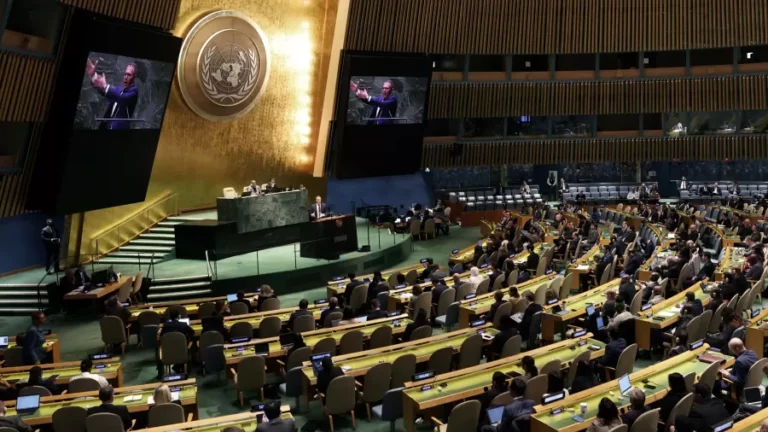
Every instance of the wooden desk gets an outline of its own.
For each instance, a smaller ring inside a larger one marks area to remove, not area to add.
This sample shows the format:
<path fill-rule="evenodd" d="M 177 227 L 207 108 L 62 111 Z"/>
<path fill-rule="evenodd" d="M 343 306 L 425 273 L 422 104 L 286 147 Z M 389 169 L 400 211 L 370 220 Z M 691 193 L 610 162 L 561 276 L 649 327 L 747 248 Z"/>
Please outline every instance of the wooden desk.
<path fill-rule="evenodd" d="M 583 337 L 567 340 L 509 357 L 472 367 L 443 374 L 427 380 L 406 383 L 403 395 L 403 419 L 405 428 L 409 432 L 414 432 L 415 421 L 418 414 L 427 411 L 437 411 L 444 405 L 475 397 L 485 392 L 484 388 L 491 384 L 493 374 L 498 371 L 520 375 L 524 374 L 520 364 L 524 356 L 531 356 L 535 358 L 536 364 L 542 366 L 551 360 L 558 359 L 563 362 L 563 367 L 569 367 L 571 361 L 583 352 L 591 352 L 591 360 L 600 357 L 604 354 L 605 343 L 590 338 L 593 335 L 589 333 Z M 592 351 L 587 348 L 591 345 L 599 346 L 600 350 Z M 422 392 L 422 386 L 429 384 L 432 388 Z M 579 346 L 580 341 L 586 341 L 585 345 Z M 570 349 L 573 345 L 577 349 Z"/>
<path fill-rule="evenodd" d="M 333 356 L 334 365 L 342 368 L 346 375 L 357 377 L 366 375 L 371 368 L 380 363 L 388 363 L 392 364 L 401 356 L 408 354 L 415 354 L 417 363 L 427 363 L 434 352 L 442 348 L 449 347 L 453 348 L 455 353 L 460 353 L 463 342 L 470 336 L 476 334 L 481 330 L 494 337 L 499 331 L 493 328 L 490 322 L 476 328 L 465 329 L 413 341 L 406 342 L 381 348 L 340 356 Z M 302 371 L 304 375 L 304 387 L 303 396 L 314 395 L 314 388 L 318 383 L 311 362 L 305 362 Z M 493 341 L 484 339 L 484 345 L 488 345 Z"/>
<path fill-rule="evenodd" d="M 750 319 L 745 329 L 745 344 L 747 348 L 752 350 L 761 357 L 764 350 L 764 341 L 767 336 L 768 338 L 768 308 L 766 308 L 761 310 L 758 315 Z"/>
<path fill-rule="evenodd" d="M 703 290 L 704 285 L 707 281 L 701 281 L 697 283 L 647 310 L 641 312 L 641 316 L 636 318 L 635 325 L 636 334 L 635 339 L 639 349 L 651 349 L 651 330 L 663 330 L 672 326 L 680 320 L 679 312 L 686 300 L 685 294 L 692 291 L 698 299 L 701 300 L 704 307 L 708 304 L 711 298 L 709 294 Z M 648 313 L 652 315 L 652 318 L 647 318 Z M 713 285 L 707 282 L 707 286 Z M 653 319 L 657 317 L 664 319 Z"/>
<path fill-rule="evenodd" d="M 23 416 L 24 421 L 31 426 L 51 425 L 54 411 L 64 406 L 79 406 L 85 409 L 101 405 L 97 391 L 44 397 L 40 398 L 40 408 L 33 414 Z M 151 407 L 148 403 L 148 397 L 153 396 L 154 390 L 161 383 L 152 383 L 135 386 L 115 388 L 114 405 L 125 405 L 131 414 L 147 412 Z M 195 419 L 198 415 L 197 404 L 197 388 L 195 379 L 173 382 L 168 385 L 173 388 L 180 387 L 180 402 L 185 411 L 185 416 L 191 413 Z M 9 401 L 5 403 L 8 411 L 7 415 L 16 415 L 15 401 Z M 141 396 L 140 400 L 127 402 L 123 400 L 128 394 Z"/>
<path fill-rule="evenodd" d="M 736 267 L 741 268 L 744 263 L 746 250 L 745 248 L 739 248 L 731 246 L 726 248 L 722 259 L 718 265 L 714 275 L 714 281 L 720 281 L 724 279 L 724 273 Z"/>
<path fill-rule="evenodd" d="M 334 338 L 338 346 L 343 335 L 351 331 L 361 331 L 365 340 L 369 339 L 372 333 L 377 329 L 384 326 L 392 327 L 393 337 L 403 333 L 407 325 L 411 322 L 406 314 L 402 314 L 393 317 L 389 317 L 362 323 L 351 324 L 343 326 L 316 330 L 302 333 L 305 344 L 311 348 L 321 340 L 330 337 Z M 228 365 L 238 364 L 243 358 L 258 355 L 255 351 L 250 351 L 255 345 L 266 343 L 270 346 L 267 358 L 281 358 L 286 356 L 287 350 L 280 345 L 279 337 L 263 339 L 258 339 L 236 344 L 228 344 L 224 346 L 224 355 Z"/>
<path fill-rule="evenodd" d="M 535 414 L 531 416 L 531 432 L 573 432 L 586 430 L 596 416 L 599 402 L 602 398 L 607 397 L 613 400 L 620 409 L 620 414 L 625 413 L 629 406 L 629 397 L 619 398 L 618 380 L 614 380 L 575 394 L 548 405 L 538 405 L 534 407 Z M 697 380 L 710 364 L 698 360 L 698 356 L 704 352 L 722 358 L 724 362 L 721 367 L 725 368 L 733 364 L 734 358 L 721 353 L 707 350 L 709 346 L 705 344 L 697 350 L 684 353 L 631 374 L 630 379 L 635 386 L 642 389 L 642 381 L 646 379 L 654 385 L 655 389 L 643 389 L 646 395 L 646 405 L 650 404 L 663 398 L 668 391 L 668 374 L 678 372 L 684 375 L 694 372 Z M 582 402 L 587 404 L 587 411 L 582 422 L 576 422 L 571 418 L 576 414 L 580 415 L 580 406 Z M 561 407 L 566 408 L 562 413 L 551 415 L 552 410 Z M 575 408 L 575 412 L 569 412 L 567 408 Z"/>
<path fill-rule="evenodd" d="M 664 263 L 669 257 L 676 256 L 676 251 L 667 248 L 663 246 L 657 246 L 657 247 L 652 256 L 640 267 L 638 275 L 638 280 L 645 282 L 650 281 L 650 276 L 652 272 L 652 267 L 659 266 Z"/>
<path fill-rule="evenodd" d="M 68 387 L 71 378 L 80 374 L 80 361 L 72 361 L 74 362 L 53 363 L 37 365 L 42 369 L 44 379 L 54 375 L 58 375 L 54 382 L 58 386 L 64 389 Z M 113 387 L 122 387 L 123 383 L 123 370 L 119 357 L 94 361 L 93 366 L 92 373 L 99 375 L 108 380 Z M 29 370 L 36 366 L 21 366 L 17 367 L 0 368 L 0 376 L 10 382 L 25 381 L 29 375 Z"/>
<path fill-rule="evenodd" d="M 327 282 L 327 297 L 325 298 L 337 297 L 345 292 L 346 285 L 350 282 L 349 278 L 345 277 L 340 279 Z M 412 270 L 416 270 L 420 275 L 424 268 L 424 264 L 418 263 L 402 267 L 381 272 L 385 283 L 387 283 L 387 279 L 393 274 L 398 273 L 405 275 Z M 373 281 L 373 273 L 355 276 L 357 280 L 363 280 L 367 278 Z"/>
<path fill-rule="evenodd" d="M 582 256 L 572 262 L 568 267 L 565 274 L 575 273 L 577 276 L 571 279 L 571 286 L 568 287 L 571 291 L 579 289 L 580 280 L 580 275 L 584 274 L 588 274 L 601 258 L 600 247 L 601 244 L 596 244 Z"/>
<path fill-rule="evenodd" d="M 761 423 L 768 417 L 768 408 L 761 410 L 738 422 L 733 425 L 732 429 L 729 430 L 729 432 L 759 432 L 761 427 Z"/>
<path fill-rule="evenodd" d="M 257 415 L 264 412 L 249 412 L 217 417 L 163 426 L 143 429 L 142 432 L 174 432 L 178 431 L 191 432 L 219 432 L 229 427 L 239 428 L 245 431 L 255 431 L 257 427 Z M 289 405 L 282 405 L 280 418 L 287 420 L 289 419 L 293 420 Z"/>
<path fill-rule="evenodd" d="M 224 318 L 224 323 L 225 327 L 230 328 L 235 322 L 250 322 L 254 330 L 258 329 L 260 322 L 265 318 L 271 316 L 275 316 L 279 317 L 284 325 L 287 324 L 292 313 L 298 310 L 298 307 L 286 308 L 271 311 L 229 316 Z M 312 311 L 315 320 L 319 320 L 323 309 L 328 307 L 327 303 L 318 305 L 310 304 L 307 309 Z M 202 331 L 202 320 L 191 320 L 189 326 L 195 331 L 195 336 L 199 337 Z M 340 313 L 343 310 L 339 309 Z"/>
<path fill-rule="evenodd" d="M 452 267 L 458 263 L 465 264 L 477 264 L 473 260 L 474 255 L 474 251 L 476 244 L 476 242 L 460 250 L 456 254 L 452 253 L 449 257 L 449 263 Z M 481 239 L 483 250 L 486 250 L 488 239 Z"/>
<path fill-rule="evenodd" d="M 216 296 L 218 297 L 198 298 L 187 300 L 151 303 L 140 305 L 133 305 L 127 308 L 131 313 L 130 321 L 134 321 L 138 319 L 138 315 L 142 312 L 151 310 L 163 316 L 168 306 L 184 306 L 189 316 L 196 316 L 200 305 L 207 303 L 214 303 L 227 300 L 227 296 Z M 258 299 L 258 293 L 254 292 L 245 294 L 245 299 L 255 301 Z"/>
<path fill-rule="evenodd" d="M 56 334 L 53 334 L 46 336 L 46 340 L 43 344 L 44 351 L 50 354 L 51 363 L 60 363 L 61 359 L 60 350 L 61 346 Z M 8 349 L 16 346 L 15 337 L 10 337 Z M 4 351 L 0 351 L 0 361 L 4 359 Z"/>
<path fill-rule="evenodd" d="M 495 301 L 495 292 L 490 292 L 471 299 L 460 300 L 459 311 L 459 328 L 468 328 L 471 322 L 481 315 L 487 314 Z M 563 277 L 553 273 L 549 275 L 545 275 L 531 279 L 523 283 L 514 285 L 518 290 L 522 300 L 526 291 L 530 291 L 535 292 L 542 285 L 549 284 L 557 277 Z M 508 289 L 504 296 L 504 300 L 508 302 Z"/>
<path fill-rule="evenodd" d="M 705 223 L 717 236 L 721 237 L 721 247 L 733 247 L 736 243 L 740 243 L 741 239 L 735 234 L 714 223 Z"/>
<path fill-rule="evenodd" d="M 412 297 L 413 285 L 410 285 L 402 288 L 389 290 L 389 293 L 386 305 L 380 305 L 388 311 L 391 312 L 402 310 L 408 305 Z M 467 281 L 471 275 L 471 271 L 467 271 L 459 275 L 461 281 Z M 490 272 L 490 270 L 485 269 L 479 273 L 482 277 L 487 277 Z M 431 286 L 431 284 L 418 284 L 421 286 Z M 450 283 L 447 277 L 446 279 L 446 283 Z M 450 287 L 455 287 L 453 283 Z"/>
<path fill-rule="evenodd" d="M 614 290 L 618 295 L 618 289 L 621 282 L 621 278 L 617 278 L 605 284 L 563 300 L 558 301 L 555 305 L 549 305 L 549 307 L 542 312 L 542 340 L 549 343 L 554 341 L 555 333 L 558 326 L 564 326 L 569 322 L 582 316 L 586 315 L 586 307 L 590 304 L 594 305 L 596 308 L 605 301 L 605 293 L 610 290 Z M 556 305 L 559 305 L 566 313 L 554 313 L 552 309 Z"/>
<path fill-rule="evenodd" d="M 92 288 L 87 292 L 83 294 L 83 288 L 78 288 L 70 292 L 63 297 L 64 300 L 76 301 L 89 300 L 97 300 L 109 295 L 119 290 L 124 285 L 133 283 L 134 276 L 122 276 L 115 282 L 110 283 L 102 287 L 96 288 Z"/>

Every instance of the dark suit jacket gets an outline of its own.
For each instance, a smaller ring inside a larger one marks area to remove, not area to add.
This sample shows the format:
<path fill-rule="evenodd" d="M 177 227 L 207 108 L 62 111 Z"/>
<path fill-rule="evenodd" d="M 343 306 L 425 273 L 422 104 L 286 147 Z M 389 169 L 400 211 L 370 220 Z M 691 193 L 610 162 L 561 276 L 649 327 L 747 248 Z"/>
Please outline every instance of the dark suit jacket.
<path fill-rule="evenodd" d="M 432 294 L 432 303 L 434 304 L 438 304 L 439 302 L 440 297 L 445 290 L 448 289 L 448 286 L 444 284 L 440 283 L 431 290 Z"/>
<path fill-rule="evenodd" d="M 328 315 L 332 313 L 337 311 L 342 312 L 341 308 L 335 307 L 337 308 L 329 308 L 325 310 L 321 313 L 320 321 L 319 322 L 321 327 L 324 326 L 325 321 Z"/>
<path fill-rule="evenodd" d="M 386 318 L 388 315 L 387 311 L 383 310 L 376 310 L 378 311 L 373 311 L 368 314 L 367 317 L 367 321 L 369 321 L 377 319 Z"/>
<path fill-rule="evenodd" d="M 674 407 L 686 394 L 682 393 L 668 392 L 661 401 L 660 406 L 660 420 L 666 422 L 670 413 Z"/>
<path fill-rule="evenodd" d="M 704 310 L 701 300 L 695 298 L 693 302 L 687 302 L 688 305 L 691 306 L 693 316 L 698 316 L 702 314 Z"/>
<path fill-rule="evenodd" d="M 494 302 L 491 306 L 489 312 L 486 317 L 487 321 L 492 322 L 494 318 L 494 316 L 498 308 L 505 303 L 503 300 L 499 302 Z"/>
<path fill-rule="evenodd" d="M 138 90 L 135 84 L 125 89 L 121 83 L 114 85 L 110 85 L 107 90 L 103 95 L 109 100 L 109 103 L 103 117 L 108 118 L 120 119 L 121 118 L 128 119 L 132 118 L 139 96 Z M 127 121 L 112 120 L 104 122 L 100 125 L 100 129 L 119 130 L 124 130 L 131 129 L 131 122 Z"/>
<path fill-rule="evenodd" d="M 125 431 L 131 427 L 132 420 L 128 410 L 126 406 L 120 405 L 107 404 L 103 404 L 95 407 L 88 408 L 87 413 L 87 417 L 94 414 L 105 413 L 110 413 L 118 415 L 121 419 L 123 423 Z"/>
<path fill-rule="evenodd" d="M 163 323 L 161 332 L 161 336 L 167 333 L 172 332 L 180 332 L 186 336 L 188 342 L 192 341 L 194 337 L 194 330 L 190 326 L 185 323 L 177 321 L 172 321 Z"/>
<path fill-rule="evenodd" d="M 317 219 L 317 211 L 318 211 L 316 202 L 315 204 L 314 202 L 309 208 L 309 210 L 310 218 L 313 220 Z M 327 214 L 327 207 L 326 203 L 321 203 L 319 212 L 322 214 Z"/>
<path fill-rule="evenodd" d="M 30 426 L 26 425 L 22 419 L 17 416 L 8 416 L 6 417 L 0 417 L 0 428 L 8 427 L 9 428 L 15 429 L 20 432 L 32 432 L 33 430 Z"/>
<path fill-rule="evenodd" d="M 394 120 L 391 119 L 396 117 L 398 102 L 396 97 L 394 94 L 390 94 L 390 96 L 385 99 L 381 96 L 372 97 L 368 100 L 363 100 L 362 102 L 372 106 L 373 108 L 369 116 L 371 118 L 375 118 L 375 120 L 368 120 L 367 124 L 386 125 L 394 124 Z"/>
<path fill-rule="evenodd" d="M 498 270 L 493 271 L 489 276 L 490 282 L 490 287 L 492 288 L 494 284 L 496 278 L 500 276 L 504 277 L 504 272 L 502 272 L 497 269 Z"/>
<path fill-rule="evenodd" d="M 631 429 L 632 426 L 637 419 L 640 415 L 646 412 L 646 406 L 642 410 L 632 409 L 622 416 L 623 422 L 625 424 Z"/>
<path fill-rule="evenodd" d="M 81 272 L 75 272 L 75 281 L 76 287 L 84 286 L 85 284 L 90 282 L 90 276 L 86 273 L 88 272 L 79 273 Z"/>
<path fill-rule="evenodd" d="M 519 334 L 518 329 L 514 328 L 505 329 L 500 332 L 496 335 L 491 343 L 491 350 L 495 353 L 500 354 L 502 350 L 504 345 L 510 338 L 515 336 Z"/>
<path fill-rule="evenodd" d="M 707 278 L 712 279 L 713 273 L 714 275 L 715 268 L 714 264 L 710 261 L 709 261 L 701 265 L 700 271 L 696 277 L 696 280 L 702 280 L 706 277 Z"/>
<path fill-rule="evenodd" d="M 534 272 L 532 271 L 536 271 L 539 263 L 539 255 L 532 251 L 528 256 L 526 265 L 528 270 Z"/>
<path fill-rule="evenodd" d="M 542 306 L 535 303 L 531 303 L 526 309 L 522 320 L 520 324 L 520 332 L 523 340 L 527 340 L 529 335 L 529 331 L 531 324 L 532 318 L 534 314 L 543 310 Z"/>
<path fill-rule="evenodd" d="M 289 419 L 285 420 L 280 418 L 276 418 L 278 419 L 271 420 L 267 423 L 260 423 L 254 432 L 293 432 L 295 428 L 294 419 Z"/>
<path fill-rule="evenodd" d="M 758 263 L 750 267 L 748 271 L 746 272 L 745 277 L 748 280 L 754 281 L 759 280 L 762 274 L 763 270 L 763 268 L 762 263 L 758 262 Z"/>
<path fill-rule="evenodd" d="M 626 305 L 630 305 L 636 293 L 636 289 L 635 284 L 630 281 L 626 283 L 621 284 L 619 288 L 619 297 L 623 300 Z"/>
<path fill-rule="evenodd" d="M 514 420 L 519 416 L 533 413 L 533 408 L 536 404 L 532 399 L 519 398 L 521 399 L 516 399 L 510 404 L 505 407 L 503 412 L 501 421 L 497 429 L 497 432 L 513 432 L 517 430 L 513 425 Z"/>
<path fill-rule="evenodd" d="M 736 358 L 731 373 L 734 383 L 739 384 L 743 384 L 746 380 L 750 367 L 759 360 L 754 351 L 748 349 Z"/>
<path fill-rule="evenodd" d="M 270 296 L 260 295 L 259 296 L 257 300 L 256 309 L 259 311 L 261 311 L 262 306 L 265 301 L 271 298 L 277 298 L 277 295 L 274 294 Z M 249 312 L 253 309 L 249 307 Z"/>
<path fill-rule="evenodd" d="M 230 301 L 230 305 L 236 303 L 243 303 L 247 306 L 249 314 L 250 313 L 254 311 L 254 308 L 250 300 L 246 299 L 243 300 L 235 300 L 231 302 Z M 259 296 L 259 299 L 261 299 L 261 296 Z"/>
<path fill-rule="evenodd" d="M 381 292 L 385 292 L 389 291 L 389 285 L 385 282 L 376 283 L 372 282 L 369 286 L 367 296 L 369 301 L 376 298 Z M 386 307 L 386 305 L 379 305 L 382 307 Z"/>
<path fill-rule="evenodd" d="M 355 287 L 365 283 L 361 280 L 359 280 L 355 279 L 346 285 L 343 295 L 345 301 L 344 305 L 348 305 L 350 301 L 352 293 Z"/>
<path fill-rule="evenodd" d="M 619 357 L 623 351 L 627 346 L 626 340 L 620 337 L 612 340 L 605 346 L 605 354 L 601 362 L 605 366 L 612 367 L 616 367 Z"/>
<path fill-rule="evenodd" d="M 224 326 L 219 324 L 215 317 L 206 317 L 201 320 L 202 326 L 203 326 L 201 334 L 210 331 L 216 331 L 222 334 L 225 340 L 229 340 L 229 334 L 228 329 Z"/>
<path fill-rule="evenodd" d="M 639 269 L 643 262 L 643 255 L 634 255 L 629 259 L 624 268 L 624 273 L 631 276 Z"/>
<path fill-rule="evenodd" d="M 129 323 L 131 315 L 130 311 L 118 304 L 116 307 L 107 307 L 105 310 L 105 316 L 115 316 L 120 318 L 124 323 L 126 325 Z"/>
<path fill-rule="evenodd" d="M 317 391 L 326 395 L 328 386 L 333 379 L 340 376 L 344 375 L 343 369 L 335 365 L 330 373 L 321 372 L 317 378 Z"/>

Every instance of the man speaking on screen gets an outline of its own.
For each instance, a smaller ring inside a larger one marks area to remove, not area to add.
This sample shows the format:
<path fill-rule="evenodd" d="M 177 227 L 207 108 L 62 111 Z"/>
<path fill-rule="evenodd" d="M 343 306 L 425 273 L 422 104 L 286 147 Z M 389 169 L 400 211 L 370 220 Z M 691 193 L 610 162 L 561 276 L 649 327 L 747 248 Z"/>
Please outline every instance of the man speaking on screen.
<path fill-rule="evenodd" d="M 357 98 L 362 102 L 372 106 L 373 108 L 368 120 L 368 124 L 383 125 L 387 125 L 394 124 L 394 119 L 396 115 L 398 103 L 396 97 L 393 93 L 393 86 L 391 81 L 385 81 L 382 86 L 381 96 L 375 97 L 370 96 L 365 88 L 361 89 L 354 82 L 350 82 L 350 91 L 354 92 Z"/>
<path fill-rule="evenodd" d="M 103 96 L 110 102 L 103 116 L 106 119 L 128 119 L 132 118 L 139 96 L 138 90 L 134 82 L 136 77 L 137 66 L 133 63 L 127 65 L 123 75 L 122 85 L 116 85 L 108 84 L 104 73 L 100 74 L 96 71 L 98 60 L 94 63 L 88 58 L 86 68 L 86 73 L 90 77 L 92 86 Z M 132 122 L 128 121 L 112 120 L 101 122 L 100 129 L 119 130 L 131 129 Z"/>

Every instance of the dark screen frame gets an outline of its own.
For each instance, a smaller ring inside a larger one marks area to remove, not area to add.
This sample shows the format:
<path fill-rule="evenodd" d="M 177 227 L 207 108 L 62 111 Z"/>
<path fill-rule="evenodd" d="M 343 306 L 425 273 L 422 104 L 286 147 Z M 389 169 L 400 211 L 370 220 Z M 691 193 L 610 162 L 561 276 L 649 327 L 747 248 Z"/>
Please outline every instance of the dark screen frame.
<path fill-rule="evenodd" d="M 332 139 L 335 156 L 332 163 L 331 175 L 341 179 L 412 174 L 420 170 L 424 135 L 428 123 L 429 97 L 432 75 L 432 62 L 426 54 L 399 53 L 360 51 L 342 51 L 339 79 L 337 86 L 335 118 Z M 427 79 L 424 109 L 424 120 L 418 124 L 399 124 L 382 126 L 374 125 L 351 125 L 346 122 L 348 104 L 349 82 L 352 76 L 369 76 L 414 77 Z"/>
<path fill-rule="evenodd" d="M 66 39 L 59 53 L 58 68 L 49 112 L 45 123 L 27 199 L 27 208 L 58 215 L 71 214 L 145 201 L 150 178 L 162 126 L 158 129 L 147 129 L 122 131 L 104 130 L 74 130 L 74 122 L 86 60 L 92 51 L 174 64 L 174 76 L 183 39 L 153 28 L 110 19 L 75 8 L 68 23 Z M 170 85 L 166 100 L 170 99 Z"/>

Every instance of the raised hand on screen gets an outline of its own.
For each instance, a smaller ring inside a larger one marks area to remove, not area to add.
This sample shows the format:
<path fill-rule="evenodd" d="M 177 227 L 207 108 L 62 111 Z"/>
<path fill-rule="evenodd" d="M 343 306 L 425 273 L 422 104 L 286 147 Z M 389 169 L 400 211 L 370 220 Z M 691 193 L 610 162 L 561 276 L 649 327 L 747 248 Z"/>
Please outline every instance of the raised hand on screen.
<path fill-rule="evenodd" d="M 350 91 L 356 93 L 358 89 L 358 85 L 355 83 L 351 81 L 350 82 Z"/>
<path fill-rule="evenodd" d="M 98 73 L 94 73 L 93 77 L 91 79 L 92 85 L 93 87 L 98 89 L 103 90 L 106 88 L 106 81 L 105 76 L 104 74 L 100 75 Z"/>
<path fill-rule="evenodd" d="M 368 93 L 366 89 L 361 89 L 363 90 L 358 90 L 356 94 L 357 97 L 362 100 L 367 100 L 369 97 Z"/>
<path fill-rule="evenodd" d="M 95 73 L 98 62 L 98 60 L 97 59 L 95 63 L 88 59 L 87 58 L 86 71 L 86 72 L 89 77 L 93 77 Z"/>

